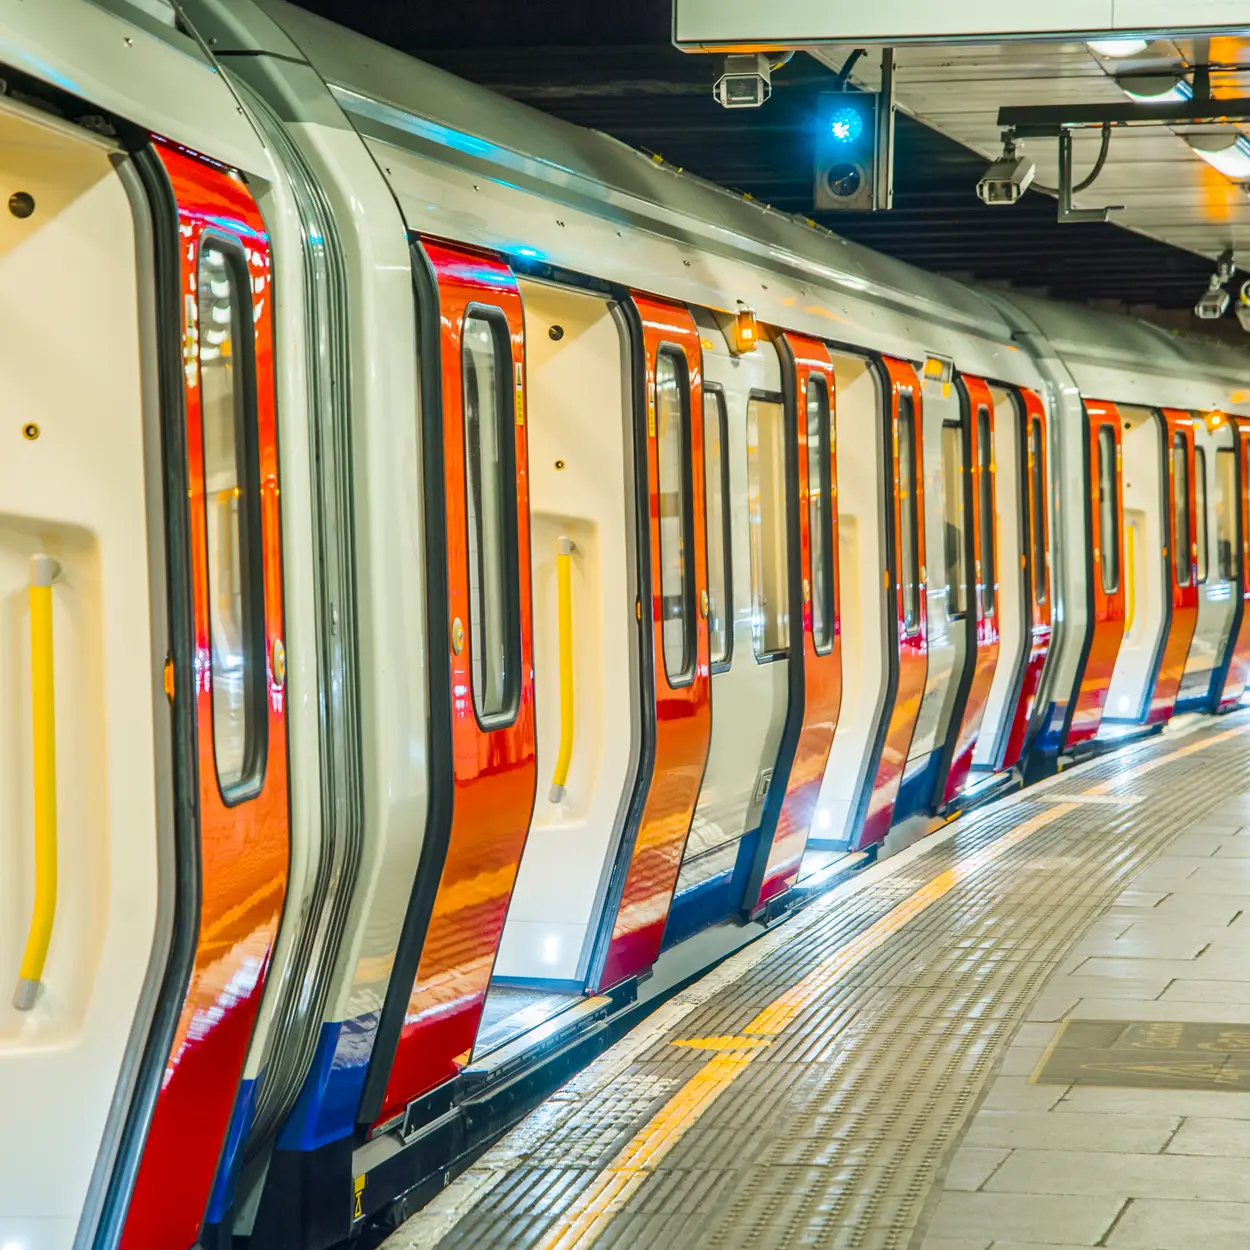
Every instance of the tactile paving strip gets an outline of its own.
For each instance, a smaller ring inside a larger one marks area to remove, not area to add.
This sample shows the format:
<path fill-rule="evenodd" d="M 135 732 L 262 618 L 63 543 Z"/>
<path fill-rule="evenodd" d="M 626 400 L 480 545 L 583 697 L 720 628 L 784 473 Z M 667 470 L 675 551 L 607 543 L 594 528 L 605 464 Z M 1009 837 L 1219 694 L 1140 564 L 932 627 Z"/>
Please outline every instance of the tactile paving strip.
<path fill-rule="evenodd" d="M 1250 787 L 1250 756 L 1244 736 L 1230 737 L 1129 778 L 1123 789 L 1146 800 L 1129 805 L 1085 804 L 1054 813 L 1056 799 L 1097 786 L 1112 797 L 1127 770 L 1244 724 L 1238 716 L 1181 739 L 1165 738 L 1061 778 L 1043 792 L 967 817 L 957 836 L 811 919 L 789 922 L 793 937 L 702 1003 L 610 1080 L 570 1098 L 571 1113 L 519 1129 L 498 1148 L 506 1170 L 481 1198 L 446 1222 L 444 1235 L 393 1243 L 450 1247 L 707 1247 L 815 1247 L 904 1250 L 915 1236 L 926 1198 L 1003 1051 L 1046 979 L 1131 877 L 1204 810 Z M 928 882 L 1045 810 L 1051 822 L 951 888 L 838 979 L 747 1063 L 728 1088 L 593 1229 L 559 1227 L 561 1213 L 585 1194 L 649 1118 L 709 1063 L 709 1050 L 672 1044 L 682 1039 L 733 1039 L 767 1005 Z"/>

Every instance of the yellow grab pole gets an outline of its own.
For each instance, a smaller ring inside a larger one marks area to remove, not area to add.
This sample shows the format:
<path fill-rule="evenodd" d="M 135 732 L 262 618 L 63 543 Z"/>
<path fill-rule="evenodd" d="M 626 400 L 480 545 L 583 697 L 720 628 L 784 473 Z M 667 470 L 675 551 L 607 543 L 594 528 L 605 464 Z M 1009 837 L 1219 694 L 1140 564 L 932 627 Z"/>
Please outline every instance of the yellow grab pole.
<path fill-rule="evenodd" d="M 35 895 L 33 912 L 13 1003 L 16 1010 L 27 1011 L 36 1003 L 53 928 L 57 893 L 56 740 L 55 731 L 52 599 L 51 586 L 60 569 L 55 560 L 43 554 L 31 557 L 29 590 L 32 696 L 32 751 L 34 784 Z"/>
<path fill-rule="evenodd" d="M 573 745 L 574 721 L 573 627 L 572 618 L 571 563 L 574 544 L 568 537 L 561 537 L 558 542 L 557 567 L 557 611 L 560 691 L 560 742 L 549 797 L 551 803 L 560 803 L 564 798 Z"/>

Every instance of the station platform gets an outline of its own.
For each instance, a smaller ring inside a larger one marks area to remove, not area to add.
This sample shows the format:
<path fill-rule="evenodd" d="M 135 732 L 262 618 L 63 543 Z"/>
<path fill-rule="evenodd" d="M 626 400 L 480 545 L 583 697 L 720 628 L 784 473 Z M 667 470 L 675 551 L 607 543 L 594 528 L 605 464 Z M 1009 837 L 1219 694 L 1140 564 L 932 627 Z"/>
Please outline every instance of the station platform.
<path fill-rule="evenodd" d="M 1033 1247 L 1113 1246 L 1150 1250 L 1242 1250 L 1250 1234 L 1250 712 L 1197 722 L 1073 769 L 965 816 L 812 902 L 663 1005 L 508 1134 L 386 1242 L 387 1250 L 492 1246 L 568 1250 L 590 1247 L 855 1247 L 864 1250 L 1028 1250 Z"/>

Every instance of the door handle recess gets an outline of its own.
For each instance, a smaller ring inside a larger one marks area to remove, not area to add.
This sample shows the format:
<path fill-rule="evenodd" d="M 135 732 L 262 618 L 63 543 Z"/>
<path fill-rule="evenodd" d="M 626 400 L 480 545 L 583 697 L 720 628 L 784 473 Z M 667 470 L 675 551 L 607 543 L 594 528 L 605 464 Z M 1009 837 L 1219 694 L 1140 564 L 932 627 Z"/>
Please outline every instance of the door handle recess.
<path fill-rule="evenodd" d="M 560 742 L 549 795 L 550 803 L 560 803 L 564 798 L 573 745 L 574 717 L 573 630 L 571 592 L 571 559 L 575 547 L 571 539 L 563 536 L 558 540 L 558 550 L 556 562 L 557 580 L 557 618 L 560 692 Z"/>
<path fill-rule="evenodd" d="M 52 584 L 60 570 L 56 561 L 43 554 L 31 557 L 29 586 L 32 704 L 32 754 L 34 791 L 35 895 L 33 911 L 13 1002 L 16 1010 L 29 1011 L 37 1000 L 54 924 L 57 894 L 57 836 L 55 694 L 53 655 Z"/>

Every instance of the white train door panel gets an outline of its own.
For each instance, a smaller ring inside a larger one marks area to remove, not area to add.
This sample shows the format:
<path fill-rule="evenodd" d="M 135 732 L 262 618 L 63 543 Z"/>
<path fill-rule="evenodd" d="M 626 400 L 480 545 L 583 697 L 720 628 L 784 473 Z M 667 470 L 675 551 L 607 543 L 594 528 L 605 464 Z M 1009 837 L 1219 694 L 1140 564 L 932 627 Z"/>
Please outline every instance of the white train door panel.
<path fill-rule="evenodd" d="M 164 703 L 159 674 L 165 642 L 153 638 L 152 613 L 163 622 L 165 605 L 150 598 L 136 235 L 129 199 L 106 147 L 55 123 L 7 110 L 0 112 L 0 143 L 9 207 L 0 211 L 0 651 L 0 1108 L 0 1246 L 55 1250 L 72 1245 L 140 1003 L 157 921 L 158 838 L 155 700 Z M 51 559 L 50 634 L 36 593 L 32 636 L 30 580 L 33 557 Z M 37 769 L 55 794 L 55 819 L 44 809 L 37 832 L 33 805 Z M 33 754 L 32 717 L 52 711 L 55 720 L 39 758 Z M 27 943 L 41 917 L 51 925 L 45 964 Z M 32 689 L 32 664 L 50 641 L 51 675 Z M 147 468 L 159 475 L 159 448 L 149 444 Z M 37 871 L 37 837 L 43 839 L 44 859 Z M 58 876 L 51 898 L 48 865 Z"/>

